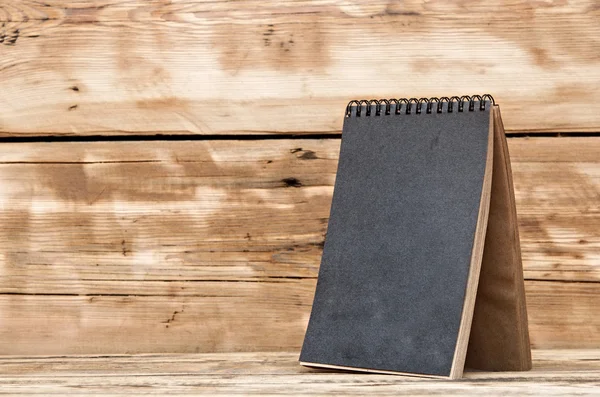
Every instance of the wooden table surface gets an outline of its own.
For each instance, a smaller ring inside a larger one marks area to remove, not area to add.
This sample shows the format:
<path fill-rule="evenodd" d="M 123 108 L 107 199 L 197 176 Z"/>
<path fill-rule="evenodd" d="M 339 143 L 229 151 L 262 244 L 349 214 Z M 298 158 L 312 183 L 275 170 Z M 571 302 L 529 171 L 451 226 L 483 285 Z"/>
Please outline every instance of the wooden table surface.
<path fill-rule="evenodd" d="M 534 366 L 530 372 L 510 372 L 496 373 L 467 371 L 463 379 L 454 381 L 387 375 L 366 374 L 310 369 L 298 366 L 298 352 L 258 353 L 172 354 L 97 356 L 7 357 L 0 358 L 0 395 L 110 395 L 119 396 L 142 395 L 206 395 L 235 396 L 246 395 L 269 396 L 284 395 L 291 396 L 346 395 L 365 396 L 513 396 L 544 396 L 571 395 L 597 397 L 600 392 L 600 350 L 533 350 Z"/>

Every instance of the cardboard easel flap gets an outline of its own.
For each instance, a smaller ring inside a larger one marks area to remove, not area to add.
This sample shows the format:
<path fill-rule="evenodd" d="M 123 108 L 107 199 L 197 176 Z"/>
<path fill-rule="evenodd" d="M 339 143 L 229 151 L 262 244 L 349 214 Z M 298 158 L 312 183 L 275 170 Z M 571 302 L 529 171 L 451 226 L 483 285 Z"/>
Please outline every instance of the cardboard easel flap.
<path fill-rule="evenodd" d="M 531 353 L 528 329 L 523 273 L 512 174 L 507 144 L 499 109 L 496 105 L 493 110 L 494 126 L 494 157 L 491 198 L 487 232 L 471 331 L 467 353 L 466 366 L 471 368 L 492 371 L 521 371 L 531 369 Z"/>

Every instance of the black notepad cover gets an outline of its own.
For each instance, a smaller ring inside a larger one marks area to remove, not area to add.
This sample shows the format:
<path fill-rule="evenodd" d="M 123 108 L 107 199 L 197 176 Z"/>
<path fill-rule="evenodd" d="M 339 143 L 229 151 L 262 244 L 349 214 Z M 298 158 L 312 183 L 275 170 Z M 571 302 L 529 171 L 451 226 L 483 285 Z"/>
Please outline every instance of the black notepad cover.
<path fill-rule="evenodd" d="M 300 362 L 431 375 L 448 376 L 451 370 L 465 296 L 485 171 L 490 120 L 490 105 L 483 112 L 477 104 L 474 111 L 448 112 L 445 104 L 442 112 L 398 114 L 366 116 L 364 107 L 362 117 L 345 117 L 339 162 L 328 228 L 313 307 L 300 358 Z"/>

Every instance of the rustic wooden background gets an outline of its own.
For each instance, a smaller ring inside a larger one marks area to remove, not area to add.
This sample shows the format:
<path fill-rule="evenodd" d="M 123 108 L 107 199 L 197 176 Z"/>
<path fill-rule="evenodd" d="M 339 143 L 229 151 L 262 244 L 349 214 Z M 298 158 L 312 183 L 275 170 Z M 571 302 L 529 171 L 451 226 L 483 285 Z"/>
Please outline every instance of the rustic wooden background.
<path fill-rule="evenodd" d="M 349 0 L 293 1 L 102 0 L 0 0 L 0 328 L 0 354 L 282 351 L 299 349 L 309 314 L 327 222 L 345 103 L 356 98 L 492 93 L 502 108 L 512 158 L 522 244 L 532 343 L 537 348 L 600 348 L 600 33 L 600 7 L 593 1 L 504 2 L 447 0 L 358 2 Z"/>

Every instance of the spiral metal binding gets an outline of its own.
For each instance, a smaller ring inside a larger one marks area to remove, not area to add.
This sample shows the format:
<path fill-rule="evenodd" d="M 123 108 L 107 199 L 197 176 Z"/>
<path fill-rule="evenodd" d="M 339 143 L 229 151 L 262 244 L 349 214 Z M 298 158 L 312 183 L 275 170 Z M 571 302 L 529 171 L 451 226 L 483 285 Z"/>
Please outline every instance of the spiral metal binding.
<path fill-rule="evenodd" d="M 468 104 L 467 111 L 474 111 L 476 102 L 479 102 L 479 110 L 484 111 L 486 107 L 486 102 L 489 101 L 493 107 L 495 104 L 494 98 L 488 94 L 483 95 L 442 97 L 420 98 L 381 99 L 361 100 L 353 100 L 348 103 L 346 110 L 346 117 L 352 116 L 352 109 L 354 106 L 357 112 L 354 113 L 356 117 L 361 117 L 363 112 L 363 105 L 365 108 L 364 116 L 371 116 L 373 105 L 375 108 L 375 116 L 386 115 L 390 115 L 392 106 L 394 104 L 394 114 L 402 114 L 400 113 L 411 114 L 414 106 L 414 114 L 421 114 L 423 106 L 425 104 L 425 114 L 431 114 L 435 110 L 436 113 L 442 113 L 444 104 L 447 104 L 447 112 L 451 113 L 455 111 L 460 112 L 465 112 L 465 104 Z"/>

